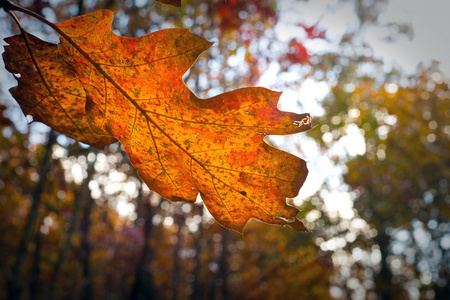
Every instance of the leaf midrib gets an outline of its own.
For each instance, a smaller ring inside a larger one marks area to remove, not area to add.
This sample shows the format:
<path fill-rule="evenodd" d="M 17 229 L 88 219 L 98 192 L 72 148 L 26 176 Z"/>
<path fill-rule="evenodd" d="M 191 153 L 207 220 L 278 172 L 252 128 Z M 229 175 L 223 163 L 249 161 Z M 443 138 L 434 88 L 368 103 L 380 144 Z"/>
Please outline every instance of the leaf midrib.
<path fill-rule="evenodd" d="M 73 41 L 72 37 L 66 35 L 65 40 L 71 44 L 79 53 L 93 65 L 95 69 L 115 87 L 122 95 L 136 107 L 146 119 L 148 123 L 149 122 L 154 126 L 164 135 L 177 147 L 200 166 L 213 179 L 215 179 L 221 182 L 231 190 L 235 190 L 231 186 L 213 174 L 197 159 L 193 156 L 185 149 L 175 140 L 158 125 L 154 120 L 147 115 L 147 111 L 144 109 L 118 84 L 104 71 L 100 64 L 93 60 L 88 53 L 83 50 L 80 46 Z M 271 214 L 265 207 L 246 196 L 243 196 L 256 205 L 260 207 L 269 215 Z M 237 223 L 230 212 L 218 193 L 218 197 L 222 203 L 223 207 L 227 210 L 228 214 L 233 221 L 233 222 Z M 162 162 L 160 158 L 159 161 L 164 170 L 164 167 Z M 195 48 L 184 53 L 184 54 L 197 49 Z M 165 173 L 170 177 L 167 172 Z M 156 147 L 156 143 L 154 140 L 155 145 Z"/>

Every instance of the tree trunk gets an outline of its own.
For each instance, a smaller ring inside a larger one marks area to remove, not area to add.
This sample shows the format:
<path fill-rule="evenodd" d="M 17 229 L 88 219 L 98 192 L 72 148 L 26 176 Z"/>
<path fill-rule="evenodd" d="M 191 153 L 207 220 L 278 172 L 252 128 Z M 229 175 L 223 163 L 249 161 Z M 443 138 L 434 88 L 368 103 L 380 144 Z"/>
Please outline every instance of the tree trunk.
<path fill-rule="evenodd" d="M 222 252 L 219 261 L 219 265 L 218 278 L 220 279 L 221 285 L 221 289 L 222 299 L 224 300 L 229 300 L 228 279 L 229 272 L 228 267 L 228 252 L 227 247 L 228 247 L 230 231 L 226 228 L 222 228 Z"/>
<path fill-rule="evenodd" d="M 197 206 L 199 211 L 198 214 L 201 219 L 198 229 L 197 233 L 195 236 L 195 243 L 194 247 L 195 253 L 195 265 L 193 273 L 194 277 L 192 289 L 193 291 L 191 298 L 193 300 L 197 300 L 201 299 L 201 291 L 202 291 L 200 283 L 201 269 L 201 244 L 203 232 L 203 205 Z"/>
<path fill-rule="evenodd" d="M 74 205 L 73 216 L 71 221 L 63 244 L 60 249 L 56 263 L 54 264 L 53 277 L 50 283 L 49 294 L 49 300 L 55 299 L 56 285 L 61 267 L 65 259 L 71 244 L 71 240 L 74 232 L 78 225 L 80 218 L 82 205 L 84 201 L 82 201 L 89 198 L 90 194 L 89 183 L 95 171 L 94 166 L 95 160 L 89 163 L 87 169 L 87 176 L 83 182 L 80 192 L 77 196 L 74 201 Z"/>
<path fill-rule="evenodd" d="M 30 298 L 30 300 L 36 299 L 38 295 L 39 291 L 39 286 L 40 268 L 41 258 L 40 254 L 41 248 L 42 235 L 41 235 L 40 231 L 37 231 L 35 237 L 35 247 L 33 255 L 33 264 L 31 270 L 31 280 L 29 288 Z M 41 223 L 42 221 L 38 222 Z"/>
<path fill-rule="evenodd" d="M 389 253 L 390 239 L 392 238 L 384 231 L 376 235 L 375 241 L 379 246 L 381 254 L 380 271 L 376 276 L 375 281 L 377 289 L 379 295 L 379 299 L 384 300 L 391 300 L 392 296 L 391 292 L 393 287 L 392 284 L 392 274 L 389 266 L 387 261 L 387 257 Z"/>
<path fill-rule="evenodd" d="M 180 214 L 176 213 L 174 215 L 175 221 L 178 226 L 177 237 L 177 241 L 175 245 L 173 261 L 174 261 L 173 274 L 172 279 L 173 277 L 173 287 L 172 300 L 176 300 L 178 299 L 178 295 L 180 278 L 180 258 L 179 254 L 181 249 L 181 230 L 185 220 L 183 215 L 181 212 Z"/>
<path fill-rule="evenodd" d="M 38 212 L 45 181 L 51 165 L 51 159 L 52 147 L 56 141 L 56 134 L 52 129 L 49 134 L 49 135 L 41 165 L 39 176 L 39 180 L 32 194 L 32 206 L 31 204 L 30 212 L 23 231 L 16 254 L 16 258 L 12 268 L 12 275 L 7 282 L 7 289 L 8 299 L 12 300 L 16 300 L 20 299 L 23 288 L 23 284 L 24 280 L 23 275 L 23 267 L 27 252 L 27 248 L 38 216 Z"/>
<path fill-rule="evenodd" d="M 92 199 L 89 199 L 85 204 L 83 208 L 83 214 L 82 219 L 80 224 L 81 240 L 81 249 L 80 260 L 82 265 L 83 279 L 83 284 L 82 300 L 88 300 L 92 299 L 91 271 L 90 266 L 90 262 L 91 246 L 89 240 L 89 233 L 91 225 L 91 219 L 90 219 L 92 208 Z"/>
<path fill-rule="evenodd" d="M 138 195 L 136 211 L 139 218 L 144 220 L 143 230 L 144 236 L 144 243 L 141 254 L 137 262 L 135 270 L 135 280 L 130 294 L 129 299 L 133 300 L 144 299 L 148 300 L 157 299 L 156 295 L 150 266 L 153 249 L 149 243 L 153 227 L 152 220 L 154 214 L 154 210 L 150 202 L 151 193 L 147 200 L 143 200 L 142 185 Z"/>

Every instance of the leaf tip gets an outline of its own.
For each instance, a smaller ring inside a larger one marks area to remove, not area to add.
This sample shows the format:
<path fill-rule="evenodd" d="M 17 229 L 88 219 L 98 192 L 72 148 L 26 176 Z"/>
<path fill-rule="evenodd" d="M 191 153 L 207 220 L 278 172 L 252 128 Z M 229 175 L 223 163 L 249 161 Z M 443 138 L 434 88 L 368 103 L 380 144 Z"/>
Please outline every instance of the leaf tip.
<path fill-rule="evenodd" d="M 214 44 L 214 42 L 206 40 L 205 41 L 205 48 L 208 49 Z"/>
<path fill-rule="evenodd" d="M 309 231 L 303 223 L 299 219 L 295 219 L 295 221 L 293 223 L 287 224 L 291 227 L 296 231 L 299 232 L 309 232 Z"/>

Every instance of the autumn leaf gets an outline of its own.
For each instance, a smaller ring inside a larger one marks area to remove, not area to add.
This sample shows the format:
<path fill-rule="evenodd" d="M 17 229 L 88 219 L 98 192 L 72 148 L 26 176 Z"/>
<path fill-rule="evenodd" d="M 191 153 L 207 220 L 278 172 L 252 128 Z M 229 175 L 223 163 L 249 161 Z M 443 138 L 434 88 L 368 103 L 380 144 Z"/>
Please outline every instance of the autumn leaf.
<path fill-rule="evenodd" d="M 310 57 L 311 57 L 308 51 L 302 42 L 294 38 L 289 43 L 288 54 L 287 52 L 286 57 L 292 64 L 298 63 L 309 64 L 310 62 Z"/>
<path fill-rule="evenodd" d="M 36 78 L 23 75 L 26 70 L 14 66 L 14 61 L 8 59 L 22 47 L 12 38 L 4 56 L 8 69 L 21 74 L 18 88 L 20 92 L 19 103 L 30 102 L 32 107 L 27 113 L 49 110 L 56 105 L 50 101 L 73 103 L 82 101 L 79 87 L 73 93 L 73 85 L 66 84 L 62 78 L 78 81 L 85 93 L 85 107 L 90 130 L 102 137 L 108 136 L 121 142 L 142 179 L 152 190 L 171 201 L 195 202 L 199 193 L 209 211 L 219 223 L 225 227 L 241 232 L 250 218 L 255 218 L 271 224 L 288 225 L 298 231 L 307 229 L 296 217 L 298 210 L 286 204 L 286 197 L 295 197 L 306 178 L 307 172 L 306 163 L 298 157 L 271 147 L 262 140 L 267 134 L 282 135 L 303 132 L 311 127 L 310 115 L 281 112 L 276 107 L 280 93 L 263 88 L 244 88 L 225 93 L 209 99 L 199 99 L 185 86 L 182 77 L 201 53 L 210 47 L 211 43 L 185 29 L 166 29 L 137 38 L 128 38 L 115 35 L 111 30 L 113 15 L 111 11 L 102 10 L 55 25 L 70 39 L 61 38 L 59 46 L 36 43 L 33 50 L 38 57 L 53 57 L 48 63 L 42 62 L 49 86 L 63 93 L 62 100 L 55 96 L 46 101 L 37 102 L 24 87 Z M 58 123 L 50 123 L 51 127 L 63 133 L 72 122 L 70 118 L 60 117 Z M 59 66 L 51 67 L 53 62 Z"/>
<path fill-rule="evenodd" d="M 304 25 L 306 24 L 298 23 L 297 26 L 303 28 L 306 34 L 308 39 L 325 39 L 325 30 L 321 30 L 318 28 L 318 24 L 315 24 L 311 26 Z"/>

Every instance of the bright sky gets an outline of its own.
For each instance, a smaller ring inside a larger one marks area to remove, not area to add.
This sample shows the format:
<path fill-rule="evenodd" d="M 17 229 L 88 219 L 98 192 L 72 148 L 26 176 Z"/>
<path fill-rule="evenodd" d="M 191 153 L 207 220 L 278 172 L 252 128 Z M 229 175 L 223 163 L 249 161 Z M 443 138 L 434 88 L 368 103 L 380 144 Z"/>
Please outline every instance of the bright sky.
<path fill-rule="evenodd" d="M 429 0 L 425 1 L 415 0 L 390 0 L 393 2 L 388 6 L 388 10 L 381 16 L 380 20 L 384 22 L 394 21 L 411 23 L 413 31 L 413 40 L 408 40 L 404 38 L 392 44 L 383 43 L 377 36 L 375 31 L 372 36 L 368 34 L 369 39 L 378 54 L 384 57 L 386 61 L 395 61 L 401 65 L 408 72 L 413 72 L 419 61 L 429 62 L 432 58 L 440 61 L 442 70 L 447 76 L 450 76 L 450 34 L 449 30 L 450 24 L 450 1 L 446 0 Z"/>
<path fill-rule="evenodd" d="M 432 60 L 439 61 L 444 75 L 450 77 L 450 12 L 450 0 L 444 0 L 407 0 L 389 0 L 380 15 L 379 20 L 381 24 L 387 24 L 392 22 L 409 23 L 412 27 L 413 37 L 402 36 L 390 43 L 384 39 L 389 33 L 389 29 L 383 26 L 368 28 L 364 33 L 364 38 L 372 46 L 375 56 L 384 59 L 387 71 L 393 66 L 399 67 L 405 72 L 410 74 L 414 73 L 419 63 L 423 62 L 429 65 Z M 280 0 L 278 4 L 280 11 L 280 21 L 275 29 L 280 39 L 289 40 L 294 37 L 304 38 L 304 33 L 297 25 L 300 21 L 308 25 L 313 25 L 319 20 L 319 27 L 325 29 L 328 39 L 336 41 L 345 33 L 358 27 L 358 22 L 352 4 L 348 2 L 337 0 L 309 1 Z M 340 170 L 333 170 L 332 165 L 318 158 L 317 149 L 312 145 L 307 145 L 302 141 L 305 150 L 301 156 L 308 161 L 310 173 L 297 199 L 303 199 L 317 190 L 326 176 L 336 177 L 333 184 L 336 190 L 324 196 L 326 204 L 328 210 L 336 211 L 342 216 L 351 217 L 352 202 L 349 198 L 349 194 L 342 190 L 342 183 L 338 179 Z M 320 115 L 324 112 L 317 101 L 324 98 L 330 90 L 325 84 L 316 82 L 312 79 L 307 79 L 298 91 L 285 91 L 280 99 L 279 108 L 286 111 L 302 112 L 293 100 L 301 101 L 303 109 L 315 116 Z M 348 136 L 343 139 L 342 149 L 347 151 L 352 155 L 363 155 L 365 151 L 364 141 L 357 129 L 348 128 Z M 309 49 L 315 51 L 320 51 L 331 45 L 318 40 L 305 44 Z M 274 76 L 266 75 L 261 78 L 260 84 L 269 86 L 277 80 Z M 292 152 L 288 145 L 281 148 Z"/>
<path fill-rule="evenodd" d="M 380 23 L 385 24 L 392 22 L 412 24 L 413 36 L 411 40 L 406 37 L 402 37 L 392 43 L 388 43 L 382 39 L 389 33 L 387 28 L 380 27 L 369 29 L 364 36 L 373 48 L 376 56 L 384 58 L 387 64 L 393 63 L 400 66 L 407 72 L 412 73 L 420 62 L 428 63 L 433 59 L 440 61 L 442 70 L 446 76 L 450 78 L 450 0 L 389 0 L 379 18 Z M 278 4 L 280 9 L 280 17 L 281 23 L 278 27 L 278 35 L 287 39 L 302 33 L 296 25 L 300 20 L 311 25 L 320 20 L 320 25 L 326 29 L 327 37 L 332 39 L 340 36 L 348 30 L 357 26 L 357 20 L 351 3 L 337 0 L 307 1 L 307 2 L 292 0 L 280 0 Z"/>

